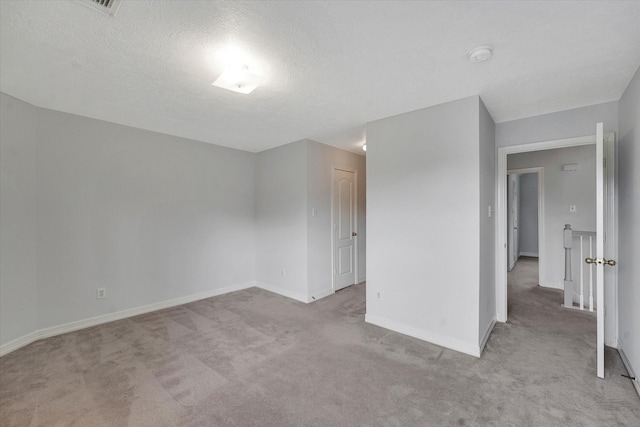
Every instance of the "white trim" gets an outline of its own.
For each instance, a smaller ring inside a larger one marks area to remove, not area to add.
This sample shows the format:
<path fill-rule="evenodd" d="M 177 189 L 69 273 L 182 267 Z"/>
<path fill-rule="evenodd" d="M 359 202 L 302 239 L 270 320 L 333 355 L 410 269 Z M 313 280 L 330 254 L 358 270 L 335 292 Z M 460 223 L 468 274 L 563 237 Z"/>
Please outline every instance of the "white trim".
<path fill-rule="evenodd" d="M 542 287 L 550 288 L 555 289 L 564 290 L 564 283 L 557 283 L 549 281 L 540 281 L 539 279 L 539 285 Z"/>
<path fill-rule="evenodd" d="M 335 171 L 340 170 L 354 174 L 353 225 L 356 232 L 359 235 L 358 222 L 358 169 L 347 167 L 339 166 L 332 164 L 331 169 L 331 224 L 330 228 L 331 238 L 331 243 L 330 247 L 331 255 L 331 287 L 333 292 L 336 292 L 335 285 L 335 237 L 334 228 L 335 224 L 334 219 L 334 203 Z M 359 270 L 358 266 L 359 250 L 358 241 L 359 243 L 358 235 L 354 239 L 354 281 L 358 282 L 358 276 Z"/>
<path fill-rule="evenodd" d="M 538 212 L 538 249 L 539 253 L 538 258 L 538 280 L 540 284 L 546 281 L 546 277 L 544 275 L 546 263 L 546 242 L 545 219 L 545 199 L 544 176 L 544 167 L 532 167 L 530 168 L 524 168 L 508 170 L 506 174 L 518 174 L 533 173 L 537 174 L 538 198 L 537 204 Z"/>
<path fill-rule="evenodd" d="M 492 332 L 496 323 L 496 319 L 492 319 L 492 320 L 486 329 L 483 335 L 483 337 L 480 343 L 479 350 L 479 351 L 481 355 L 483 351 Z"/>
<path fill-rule="evenodd" d="M 4 355 L 33 342 L 42 339 L 86 328 L 151 312 L 185 304 L 196 301 L 256 286 L 254 282 L 243 283 L 187 296 L 158 302 L 89 318 L 37 330 L 22 337 L 13 340 L 0 346 L 0 356 Z"/>
<path fill-rule="evenodd" d="M 471 356 L 480 357 L 480 347 L 459 340 L 444 336 L 437 335 L 430 332 L 409 326 L 377 316 L 369 314 L 365 314 L 365 322 L 406 335 L 432 343 L 436 345 L 471 355 Z"/>
<path fill-rule="evenodd" d="M 321 291 L 314 294 L 309 297 L 309 302 L 314 302 L 331 295 L 335 293 L 332 289 L 327 289 L 322 291 Z"/>
<path fill-rule="evenodd" d="M 498 147 L 496 177 L 497 189 L 496 230 L 495 251 L 496 299 L 497 321 L 506 322 L 507 318 L 507 275 L 506 220 L 506 201 L 507 193 L 506 189 L 507 165 L 507 158 L 508 154 L 538 151 L 547 149 L 564 148 L 591 144 L 595 144 L 595 134 L 581 137 L 532 143 L 503 147 Z"/>
<path fill-rule="evenodd" d="M 364 276 L 359 278 L 358 277 L 358 282 L 356 283 L 360 284 L 366 282 L 366 276 Z"/>
<path fill-rule="evenodd" d="M 623 349 L 621 347 L 617 349 L 628 373 L 630 377 L 635 377 L 635 380 L 631 380 L 632 383 L 640 398 L 640 379 L 636 376 L 634 371 L 629 360 L 626 355 Z"/>
<path fill-rule="evenodd" d="M 539 257 L 539 255 L 538 253 L 528 252 L 521 251 L 519 254 L 519 256 L 534 257 Z"/>
<path fill-rule="evenodd" d="M 607 133 L 605 136 L 605 154 L 606 158 L 605 177 L 605 204 L 605 251 L 608 259 L 618 260 L 618 249 L 617 245 L 618 237 L 618 213 L 616 156 L 615 133 Z M 619 326 L 618 319 L 618 268 L 609 268 L 605 270 L 605 282 L 614 286 L 606 286 L 610 289 L 613 289 L 614 312 L 607 315 L 613 317 L 612 321 L 606 318 L 605 323 L 605 345 L 616 348 L 618 347 Z M 613 330 L 606 331 L 606 324 L 613 323 Z M 607 236 L 613 236 L 612 239 L 606 237 Z"/>
<path fill-rule="evenodd" d="M 275 286 L 262 282 L 255 282 L 255 286 L 264 290 L 281 295 L 282 296 L 296 300 L 305 303 L 309 303 L 311 297 L 300 293 L 291 291 L 280 287 Z"/>
<path fill-rule="evenodd" d="M 0 357 L 5 355 L 29 344 L 36 341 L 41 338 L 39 335 L 39 331 L 35 331 L 23 336 L 10 341 L 0 346 Z"/>

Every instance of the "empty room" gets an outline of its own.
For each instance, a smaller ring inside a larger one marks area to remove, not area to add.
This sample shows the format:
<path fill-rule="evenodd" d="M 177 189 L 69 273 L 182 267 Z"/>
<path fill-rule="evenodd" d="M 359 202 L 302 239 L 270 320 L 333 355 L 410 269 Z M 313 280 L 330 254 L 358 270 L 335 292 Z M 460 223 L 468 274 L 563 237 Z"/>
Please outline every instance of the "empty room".
<path fill-rule="evenodd" d="M 175 0 L 0 0 L 0 426 L 640 426 L 640 220 L 640 1 L 217 1 Z"/>

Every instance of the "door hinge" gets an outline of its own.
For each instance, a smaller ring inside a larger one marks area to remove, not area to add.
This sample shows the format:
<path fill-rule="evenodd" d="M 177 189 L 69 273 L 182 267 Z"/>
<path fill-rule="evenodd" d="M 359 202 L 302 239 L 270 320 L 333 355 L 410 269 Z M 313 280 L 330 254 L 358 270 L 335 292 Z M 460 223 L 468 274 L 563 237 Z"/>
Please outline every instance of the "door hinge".
<path fill-rule="evenodd" d="M 607 159 L 605 158 L 603 158 L 603 168 L 606 168 L 607 166 Z"/>

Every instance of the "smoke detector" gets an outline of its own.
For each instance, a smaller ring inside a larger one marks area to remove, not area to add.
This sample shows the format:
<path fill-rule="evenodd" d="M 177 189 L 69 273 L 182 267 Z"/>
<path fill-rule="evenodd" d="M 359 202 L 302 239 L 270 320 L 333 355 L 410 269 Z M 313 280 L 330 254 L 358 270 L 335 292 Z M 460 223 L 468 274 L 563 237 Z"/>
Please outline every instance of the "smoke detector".
<path fill-rule="evenodd" d="M 122 1 L 123 0 L 77 0 L 82 4 L 88 6 L 92 8 L 108 15 L 114 17 Z"/>
<path fill-rule="evenodd" d="M 492 48 L 489 46 L 480 46 L 470 51 L 467 55 L 470 62 L 480 62 L 485 61 L 491 58 L 492 54 Z"/>

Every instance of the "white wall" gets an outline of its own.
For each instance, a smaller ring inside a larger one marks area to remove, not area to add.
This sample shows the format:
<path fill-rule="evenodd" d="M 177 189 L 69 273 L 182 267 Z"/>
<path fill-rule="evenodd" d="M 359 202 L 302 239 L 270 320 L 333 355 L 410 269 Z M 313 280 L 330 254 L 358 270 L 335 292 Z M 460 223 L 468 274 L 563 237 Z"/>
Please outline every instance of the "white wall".
<path fill-rule="evenodd" d="M 304 140 L 258 153 L 256 159 L 256 249 L 257 257 L 256 278 L 261 286 L 304 302 L 308 302 L 307 231 L 307 144 Z"/>
<path fill-rule="evenodd" d="M 545 259 L 544 270 L 539 280 L 540 285 L 560 289 L 564 289 L 564 259 L 563 230 L 565 224 L 571 224 L 574 230 L 595 231 L 595 145 L 590 145 L 575 147 L 507 155 L 508 169 L 516 169 L 534 167 L 544 167 L 544 187 L 545 209 L 544 213 L 545 231 Z M 562 171 L 563 164 L 579 163 L 579 170 L 570 172 Z M 577 212 L 569 213 L 569 205 L 576 205 Z M 520 247 L 522 251 L 522 241 Z"/>
<path fill-rule="evenodd" d="M 37 131 L 35 126 L 37 111 L 35 107 L 0 92 L 0 237 L 0 344 L 12 341 L 28 334 L 37 329 L 37 219 L 36 215 L 37 183 L 36 161 L 37 157 Z"/>
<path fill-rule="evenodd" d="M 635 374 L 636 389 L 640 392 L 640 337 L 640 267 L 638 263 L 640 256 L 640 99 L 640 68 L 635 74 L 620 100 L 619 109 L 618 175 L 619 215 L 619 249 L 618 253 L 619 303 L 619 346 Z"/>
<path fill-rule="evenodd" d="M 496 146 L 500 147 L 571 138 L 595 134 L 595 124 L 603 121 L 605 133 L 618 131 L 618 101 L 573 109 L 527 118 L 500 123 L 496 123 Z"/>
<path fill-rule="evenodd" d="M 364 156 L 356 154 L 312 141 L 307 141 L 308 183 L 307 215 L 308 229 L 308 277 L 309 295 L 318 298 L 332 292 L 331 234 L 332 180 L 332 171 L 334 167 L 342 167 L 356 171 L 357 179 L 357 233 L 358 251 L 357 255 L 358 269 L 358 277 L 356 278 L 359 283 L 366 280 L 366 160 Z M 316 217 L 312 215 L 312 209 L 316 209 Z"/>
<path fill-rule="evenodd" d="M 534 173 L 520 174 L 519 193 L 520 204 L 519 209 L 519 223 L 518 227 L 519 235 L 519 254 L 527 256 L 538 256 L 538 175 Z"/>
<path fill-rule="evenodd" d="M 43 331 L 60 330 L 150 305 L 193 296 L 204 296 L 253 285 L 255 274 L 255 154 L 245 152 L 39 108 L 0 94 L 2 109 L 0 120 L 2 151 L 1 221 L 2 269 L 0 324 L 2 328 L 0 352 L 12 347 L 16 340 L 23 344 Z M 97 301 L 95 290 L 100 287 L 106 287 L 108 297 Z"/>
<path fill-rule="evenodd" d="M 479 97 L 476 96 L 372 122 L 367 125 L 367 322 L 372 323 L 470 354 L 479 354 L 479 291 L 481 234 L 478 213 L 480 202 Z"/>
<path fill-rule="evenodd" d="M 358 173 L 358 233 L 360 241 L 358 255 L 360 279 L 364 280 L 366 272 L 365 254 L 366 250 L 366 207 L 365 202 L 366 194 L 365 157 L 309 140 L 303 140 L 258 153 L 256 162 L 257 264 L 256 277 L 260 286 L 304 302 L 310 302 L 333 293 L 332 284 L 331 243 L 331 199 L 333 166 L 349 167 Z M 316 209 L 316 216 L 312 216 L 312 209 Z"/>
<path fill-rule="evenodd" d="M 480 200 L 479 207 L 480 240 L 479 245 L 479 335 L 479 345 L 483 347 L 494 323 L 496 317 L 495 278 L 495 218 L 494 214 L 496 186 L 495 177 L 495 161 L 496 157 L 495 138 L 495 123 L 481 100 L 479 99 L 479 193 Z M 492 212 L 489 216 L 489 208 Z"/>
<path fill-rule="evenodd" d="M 254 217 L 255 213 L 254 154 L 44 109 L 39 109 L 38 174 L 38 311 L 42 328 L 175 298 L 249 283 L 254 280 Z M 98 287 L 107 287 L 107 299 L 97 300 L 95 292 Z"/>

